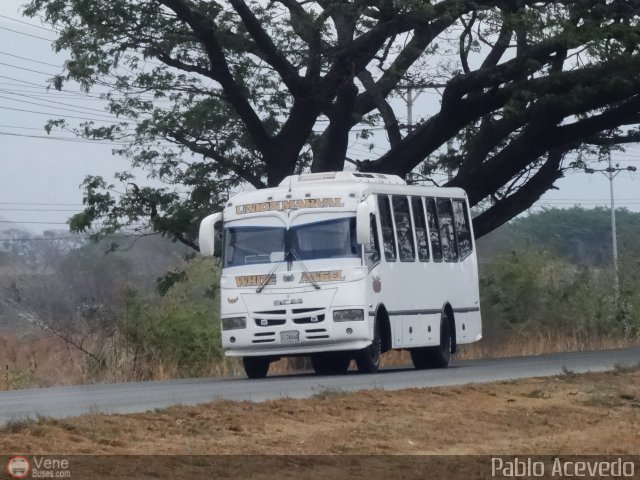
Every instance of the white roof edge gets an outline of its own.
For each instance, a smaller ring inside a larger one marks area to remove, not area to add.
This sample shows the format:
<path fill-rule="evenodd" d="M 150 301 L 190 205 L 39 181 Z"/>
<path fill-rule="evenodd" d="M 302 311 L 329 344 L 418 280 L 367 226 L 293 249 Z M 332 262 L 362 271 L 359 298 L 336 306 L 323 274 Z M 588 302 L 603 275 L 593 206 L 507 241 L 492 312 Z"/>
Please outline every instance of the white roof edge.
<path fill-rule="evenodd" d="M 287 176 L 279 185 L 279 187 L 285 187 L 295 184 L 303 184 L 308 185 L 317 183 L 336 182 L 363 183 L 385 184 L 396 185 L 406 185 L 406 182 L 400 177 L 396 175 L 374 173 L 337 171 L 339 172 L 324 172 Z"/>

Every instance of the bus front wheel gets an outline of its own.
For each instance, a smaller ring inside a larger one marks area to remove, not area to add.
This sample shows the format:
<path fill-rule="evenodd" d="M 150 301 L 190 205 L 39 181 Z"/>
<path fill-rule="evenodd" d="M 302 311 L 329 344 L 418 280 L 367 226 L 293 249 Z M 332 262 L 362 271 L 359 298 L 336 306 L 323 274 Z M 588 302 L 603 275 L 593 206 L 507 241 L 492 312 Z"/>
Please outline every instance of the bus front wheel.
<path fill-rule="evenodd" d="M 372 343 L 367 347 L 357 352 L 356 361 L 359 373 L 374 373 L 379 370 L 382 351 L 382 341 L 379 324 L 376 320 L 374 327 L 374 337 Z"/>
<path fill-rule="evenodd" d="M 409 350 L 415 369 L 446 368 L 450 361 L 452 340 L 449 317 L 445 314 L 441 320 L 440 345 L 432 347 L 422 347 Z"/>
<path fill-rule="evenodd" d="M 252 379 L 256 379 L 265 378 L 268 372 L 270 364 L 270 360 L 265 357 L 243 357 L 243 363 L 246 374 L 248 378 Z"/>

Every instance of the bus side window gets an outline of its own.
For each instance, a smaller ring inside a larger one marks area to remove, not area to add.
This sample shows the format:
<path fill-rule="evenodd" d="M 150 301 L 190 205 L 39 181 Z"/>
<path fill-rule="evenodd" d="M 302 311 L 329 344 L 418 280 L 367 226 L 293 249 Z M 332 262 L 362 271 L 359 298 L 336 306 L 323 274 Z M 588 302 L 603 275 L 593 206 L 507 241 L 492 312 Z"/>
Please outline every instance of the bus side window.
<path fill-rule="evenodd" d="M 441 240 L 444 260 L 447 262 L 456 262 L 458 259 L 458 253 L 454 227 L 451 199 L 437 198 L 437 209 L 440 226 Z"/>
<path fill-rule="evenodd" d="M 368 268 L 371 268 L 380 261 L 380 250 L 379 245 L 377 228 L 375 215 L 371 214 L 370 217 L 370 245 L 366 248 L 364 252 L 365 258 L 365 263 Z"/>
<path fill-rule="evenodd" d="M 418 257 L 421 262 L 425 262 L 429 260 L 429 244 L 427 236 L 427 227 L 422 198 L 413 196 L 415 197 L 411 197 L 411 204 L 413 215 L 417 245 Z"/>
<path fill-rule="evenodd" d="M 378 195 L 378 206 L 380 214 L 380 219 L 382 239 L 385 258 L 387 262 L 396 262 L 396 244 L 394 235 L 390 204 L 388 196 L 384 195 Z"/>
<path fill-rule="evenodd" d="M 430 237 L 433 258 L 434 262 L 441 262 L 443 258 L 441 241 L 440 238 L 440 231 L 438 218 L 436 210 L 435 201 L 433 198 L 427 198 L 425 199 L 427 210 L 427 215 Z"/>
<path fill-rule="evenodd" d="M 404 262 L 413 262 L 415 259 L 415 248 L 408 198 L 405 196 L 394 195 L 392 198 L 393 208 L 400 260 Z"/>
<path fill-rule="evenodd" d="M 453 207 L 456 235 L 457 237 L 460 260 L 463 260 L 472 253 L 472 242 L 469 218 L 465 200 L 453 200 Z"/>

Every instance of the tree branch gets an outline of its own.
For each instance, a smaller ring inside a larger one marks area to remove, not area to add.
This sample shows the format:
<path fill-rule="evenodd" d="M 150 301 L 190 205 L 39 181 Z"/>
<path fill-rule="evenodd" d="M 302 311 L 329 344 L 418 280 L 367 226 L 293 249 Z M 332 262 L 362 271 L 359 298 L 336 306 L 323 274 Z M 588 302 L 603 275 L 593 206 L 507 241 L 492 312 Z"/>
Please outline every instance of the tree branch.
<path fill-rule="evenodd" d="M 461 21 L 464 27 L 463 33 L 460 37 L 459 42 L 459 54 L 464 73 L 469 73 L 470 71 L 468 60 L 468 56 L 471 48 L 472 42 L 472 37 L 471 30 L 477 18 L 477 12 L 473 10 L 471 18 L 468 24 L 461 16 Z"/>
<path fill-rule="evenodd" d="M 392 148 L 397 146 L 402 140 L 401 134 L 398 121 L 392 108 L 378 89 L 378 87 L 369 71 L 365 69 L 360 73 L 358 77 L 367 92 L 372 98 L 377 109 L 382 116 L 386 131 L 388 135 L 389 143 Z"/>
<path fill-rule="evenodd" d="M 297 71 L 273 42 L 271 38 L 262 27 L 262 24 L 256 17 L 243 0 L 229 0 L 229 2 L 241 18 L 247 30 L 254 40 L 257 48 L 261 50 L 264 54 L 262 58 L 270 64 L 279 74 L 285 84 L 294 96 L 307 94 L 308 90 L 308 84 L 303 78 L 299 76 Z"/>
<path fill-rule="evenodd" d="M 485 58 L 480 68 L 482 69 L 496 66 L 509 46 L 510 41 L 514 31 L 503 21 L 497 40 L 489 53 Z"/>
<path fill-rule="evenodd" d="M 210 69 L 204 68 L 197 65 L 188 64 L 177 59 L 171 57 L 165 52 L 157 52 L 154 56 L 167 65 L 178 69 L 186 72 L 197 73 L 204 76 L 215 80 L 215 75 L 213 75 Z"/>
<path fill-rule="evenodd" d="M 500 200 L 473 220 L 475 238 L 480 238 L 512 218 L 530 208 L 544 193 L 550 189 L 557 180 L 563 176 L 560 166 L 566 150 L 556 149 L 548 152 L 548 159 L 538 171 L 523 185 L 513 194 Z"/>
<path fill-rule="evenodd" d="M 242 167 L 241 165 L 225 157 L 214 150 L 196 142 L 188 139 L 185 131 L 173 131 L 170 135 L 176 142 L 187 147 L 191 150 L 215 161 L 226 168 L 235 173 L 240 177 L 247 181 L 253 186 L 258 189 L 267 187 L 259 176 L 252 171 Z"/>
<path fill-rule="evenodd" d="M 250 104 L 243 89 L 235 80 L 232 75 L 224 53 L 216 37 L 217 28 L 214 22 L 196 9 L 190 0 L 157 0 L 175 13 L 177 18 L 190 26 L 199 42 L 203 45 L 211 63 L 211 69 L 213 77 L 221 86 L 230 103 L 246 125 L 248 132 L 256 147 L 263 152 L 268 152 L 270 148 L 270 138 L 266 131 L 262 122 Z"/>

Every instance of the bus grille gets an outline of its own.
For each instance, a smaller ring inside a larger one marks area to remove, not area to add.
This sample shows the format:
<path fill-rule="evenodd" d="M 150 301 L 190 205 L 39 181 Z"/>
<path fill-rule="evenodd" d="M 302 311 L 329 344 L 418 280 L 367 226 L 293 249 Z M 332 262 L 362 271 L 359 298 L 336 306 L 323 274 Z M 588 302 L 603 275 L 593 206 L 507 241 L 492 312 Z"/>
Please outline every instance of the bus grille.
<path fill-rule="evenodd" d="M 294 324 L 311 324 L 323 322 L 325 318 L 325 314 L 321 314 L 321 315 L 306 317 L 293 319 Z"/>
<path fill-rule="evenodd" d="M 286 323 L 286 319 L 274 319 L 256 318 L 255 321 L 256 325 L 260 327 L 268 327 L 282 325 Z"/>
<path fill-rule="evenodd" d="M 312 329 L 305 329 L 306 338 L 310 340 L 315 339 L 327 339 L 331 337 L 327 334 L 327 330 L 323 328 L 314 328 Z"/>

